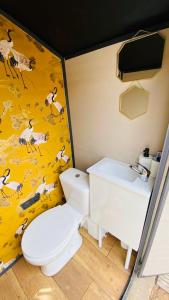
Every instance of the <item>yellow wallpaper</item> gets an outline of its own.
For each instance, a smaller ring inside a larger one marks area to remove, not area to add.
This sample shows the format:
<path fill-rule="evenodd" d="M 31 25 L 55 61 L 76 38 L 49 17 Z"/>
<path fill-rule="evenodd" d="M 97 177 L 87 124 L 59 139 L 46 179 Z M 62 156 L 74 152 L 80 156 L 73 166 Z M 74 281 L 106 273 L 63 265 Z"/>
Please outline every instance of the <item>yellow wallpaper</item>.
<path fill-rule="evenodd" d="M 26 227 L 38 214 L 62 201 L 63 194 L 59 183 L 58 176 L 61 172 L 72 165 L 71 149 L 68 124 L 66 104 L 63 81 L 62 67 L 60 58 L 51 53 L 34 39 L 4 17 L 0 15 L 0 273 L 4 271 L 21 253 L 20 245 L 21 237 Z"/>

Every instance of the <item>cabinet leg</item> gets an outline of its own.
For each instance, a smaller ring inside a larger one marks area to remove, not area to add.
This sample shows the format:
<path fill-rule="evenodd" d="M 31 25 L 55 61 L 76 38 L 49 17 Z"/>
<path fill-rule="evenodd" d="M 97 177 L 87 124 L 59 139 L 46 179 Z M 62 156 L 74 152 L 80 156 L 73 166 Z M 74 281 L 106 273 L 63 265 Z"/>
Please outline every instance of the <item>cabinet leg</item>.
<path fill-rule="evenodd" d="M 102 237 L 103 239 L 102 234 L 102 229 L 100 225 L 99 224 L 98 232 L 99 238 L 98 242 L 99 248 L 102 248 Z"/>
<path fill-rule="evenodd" d="M 128 270 L 130 262 L 132 252 L 132 248 L 130 247 L 128 247 L 126 258 L 125 265 L 125 269 Z"/>

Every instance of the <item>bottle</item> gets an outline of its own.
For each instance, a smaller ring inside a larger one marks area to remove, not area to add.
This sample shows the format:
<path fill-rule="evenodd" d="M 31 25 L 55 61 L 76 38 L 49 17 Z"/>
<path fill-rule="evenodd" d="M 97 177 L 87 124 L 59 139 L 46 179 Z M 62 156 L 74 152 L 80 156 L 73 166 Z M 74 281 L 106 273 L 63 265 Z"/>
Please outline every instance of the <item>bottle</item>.
<path fill-rule="evenodd" d="M 162 152 L 157 152 L 156 157 L 156 161 L 160 162 L 161 158 L 161 156 Z"/>
<path fill-rule="evenodd" d="M 155 178 L 157 174 L 161 158 L 161 152 L 157 152 L 157 153 L 153 158 L 151 164 L 150 173 L 151 171 L 150 176 L 154 178 Z"/>
<path fill-rule="evenodd" d="M 149 170 L 150 170 L 151 166 L 152 159 L 152 155 L 149 154 L 149 149 L 147 146 L 143 151 L 143 152 L 144 153 L 140 154 L 139 159 L 139 163 L 145 167 Z"/>
<path fill-rule="evenodd" d="M 145 157 L 149 157 L 149 148 L 145 148 L 143 151 L 143 156 Z"/>

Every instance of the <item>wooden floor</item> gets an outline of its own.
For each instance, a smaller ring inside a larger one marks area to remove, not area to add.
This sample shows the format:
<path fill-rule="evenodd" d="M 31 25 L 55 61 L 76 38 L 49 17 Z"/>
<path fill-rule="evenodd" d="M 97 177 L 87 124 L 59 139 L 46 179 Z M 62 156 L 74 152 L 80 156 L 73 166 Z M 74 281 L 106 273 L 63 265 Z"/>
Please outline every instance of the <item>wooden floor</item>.
<path fill-rule="evenodd" d="M 7 272 L 0 278 L 0 300 L 30 299 L 43 300 L 67 300 L 65 299 L 74 300 L 109 300 L 111 299 L 115 300 L 119 299 L 125 287 L 135 260 L 135 255 L 132 256 L 129 272 L 124 270 L 124 266 L 126 251 L 121 248 L 118 240 L 109 235 L 104 240 L 102 249 L 98 248 L 97 243 L 93 238 L 89 236 L 86 230 L 81 229 L 81 233 L 83 236 L 83 245 L 70 262 L 56 275 L 52 277 L 47 277 L 42 274 L 39 268 L 26 263 L 24 259 L 22 258 Z"/>
<path fill-rule="evenodd" d="M 150 298 L 149 300 L 169 300 L 169 293 L 168 293 L 157 285 L 155 285 L 151 293 Z"/>

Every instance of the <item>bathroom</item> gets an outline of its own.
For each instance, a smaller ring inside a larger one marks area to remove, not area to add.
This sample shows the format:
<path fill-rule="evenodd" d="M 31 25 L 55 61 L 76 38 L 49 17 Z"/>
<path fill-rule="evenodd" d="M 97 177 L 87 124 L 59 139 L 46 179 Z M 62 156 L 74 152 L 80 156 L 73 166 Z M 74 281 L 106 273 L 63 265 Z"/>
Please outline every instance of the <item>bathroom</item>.
<path fill-rule="evenodd" d="M 78 56 L 65 60 L 65 71 L 63 60 L 31 36 L 22 31 L 17 25 L 1 15 L 1 40 L 5 38 L 6 30 L 10 28 L 9 37 L 13 37 L 14 48 L 12 54 L 16 55 L 15 49 L 28 56 L 29 50 L 33 58 L 31 72 L 15 73 L 15 66 L 11 63 L 10 67 L 1 64 L 1 70 L 3 74 L 1 113 L 0 166 L 3 189 L 1 186 L 0 211 L 1 256 L 1 271 L 0 288 L 5 284 L 10 287 L 12 296 L 12 286 L 16 285 L 18 290 L 14 292 L 23 299 L 41 299 L 49 293 L 53 299 L 109 299 L 120 299 L 130 277 L 137 254 L 134 250 L 129 265 L 125 270 L 127 249 L 123 249 L 119 238 L 103 231 L 103 244 L 98 245 L 98 230 L 90 220 L 85 222 L 80 230 L 83 240 L 82 245 L 73 258 L 53 277 L 43 275 L 38 267 L 23 261 L 20 245 L 25 229 L 29 228 L 29 224 L 43 212 L 65 201 L 60 179 L 62 173 L 73 166 L 78 169 L 74 174 L 82 176 L 79 170 L 83 172 L 105 157 L 134 166 L 145 148 L 149 148 L 152 156 L 162 151 L 167 130 L 169 117 L 169 87 L 168 83 L 169 65 L 169 29 L 162 29 L 159 33 L 165 41 L 162 65 L 151 78 L 137 79 L 123 82 L 118 76 L 118 55 L 125 41 L 121 42 Z M 122 97 L 133 88 L 139 89 L 147 94 L 147 103 L 141 114 L 131 118 L 122 110 Z M 29 281 L 33 276 L 37 279 L 36 285 L 32 283 L 29 297 Z M 23 292 L 19 292 L 18 282 L 22 283 Z M 56 231 L 59 237 L 62 231 L 59 226 Z M 44 227 L 46 240 L 49 233 Z M 58 214 L 58 219 L 66 216 Z M 79 280 L 80 287 L 75 286 Z M 29 132 L 31 139 L 27 140 Z M 6 77 L 5 70 L 10 76 Z M 145 219 L 142 222 L 142 230 Z M 67 99 L 64 95 L 68 93 Z"/>

